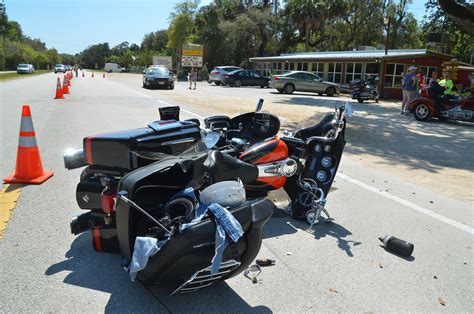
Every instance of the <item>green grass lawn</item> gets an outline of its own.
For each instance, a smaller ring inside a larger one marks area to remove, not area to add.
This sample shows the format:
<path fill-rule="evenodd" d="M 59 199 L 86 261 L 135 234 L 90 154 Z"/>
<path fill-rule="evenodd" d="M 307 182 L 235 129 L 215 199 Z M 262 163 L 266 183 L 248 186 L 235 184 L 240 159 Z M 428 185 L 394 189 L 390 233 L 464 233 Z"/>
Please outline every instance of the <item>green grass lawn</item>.
<path fill-rule="evenodd" d="M 0 72 L 0 81 L 4 81 L 17 79 L 29 77 L 36 75 L 39 75 L 49 73 L 53 71 L 43 70 L 37 70 L 32 74 L 17 74 L 16 72 L 10 73 L 4 73 Z"/>

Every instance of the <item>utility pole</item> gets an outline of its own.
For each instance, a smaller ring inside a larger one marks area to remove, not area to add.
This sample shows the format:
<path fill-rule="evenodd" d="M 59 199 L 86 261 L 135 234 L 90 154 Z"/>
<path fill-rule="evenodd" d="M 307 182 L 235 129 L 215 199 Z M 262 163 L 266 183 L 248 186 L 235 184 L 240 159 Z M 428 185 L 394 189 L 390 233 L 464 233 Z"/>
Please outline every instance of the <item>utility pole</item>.
<path fill-rule="evenodd" d="M 389 54 L 388 53 L 389 38 L 390 34 L 391 19 L 390 16 L 386 15 L 383 20 L 383 21 L 386 26 L 386 32 L 385 49 L 385 55 Z"/>

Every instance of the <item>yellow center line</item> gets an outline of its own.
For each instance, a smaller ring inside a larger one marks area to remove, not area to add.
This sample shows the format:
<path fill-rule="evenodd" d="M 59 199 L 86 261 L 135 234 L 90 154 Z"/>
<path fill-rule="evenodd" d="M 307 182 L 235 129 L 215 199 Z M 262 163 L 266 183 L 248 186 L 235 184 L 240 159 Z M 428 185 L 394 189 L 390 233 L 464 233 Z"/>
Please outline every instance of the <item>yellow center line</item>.
<path fill-rule="evenodd" d="M 21 192 L 22 184 L 5 184 L 0 191 L 0 240 L 2 239 L 4 234 L 6 231 L 8 224 Z"/>

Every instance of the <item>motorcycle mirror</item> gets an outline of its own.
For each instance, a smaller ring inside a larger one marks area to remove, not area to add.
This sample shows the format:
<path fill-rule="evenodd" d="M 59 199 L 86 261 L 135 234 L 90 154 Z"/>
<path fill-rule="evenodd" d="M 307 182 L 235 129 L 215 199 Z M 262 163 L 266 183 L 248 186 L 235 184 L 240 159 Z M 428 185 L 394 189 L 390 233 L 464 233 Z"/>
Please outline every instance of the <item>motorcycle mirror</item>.
<path fill-rule="evenodd" d="M 218 142 L 220 138 L 219 134 L 215 133 L 216 132 L 211 132 L 206 135 L 203 140 L 205 145 L 207 149 L 212 149 Z"/>
<path fill-rule="evenodd" d="M 257 104 L 256 111 L 257 112 L 261 110 L 263 106 L 264 100 L 265 99 L 260 98 Z"/>

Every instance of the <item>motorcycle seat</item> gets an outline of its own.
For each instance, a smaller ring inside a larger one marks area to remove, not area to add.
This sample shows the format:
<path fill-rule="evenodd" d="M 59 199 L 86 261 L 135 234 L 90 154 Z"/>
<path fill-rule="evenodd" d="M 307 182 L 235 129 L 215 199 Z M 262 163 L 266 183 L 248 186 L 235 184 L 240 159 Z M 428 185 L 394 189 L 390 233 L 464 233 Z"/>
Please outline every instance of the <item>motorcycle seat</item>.
<path fill-rule="evenodd" d="M 204 165 L 207 170 L 211 184 L 217 182 L 239 178 L 244 184 L 254 182 L 258 176 L 258 167 L 231 156 L 218 150 L 214 150 L 210 152 L 209 151 L 207 159 L 204 161 Z"/>

